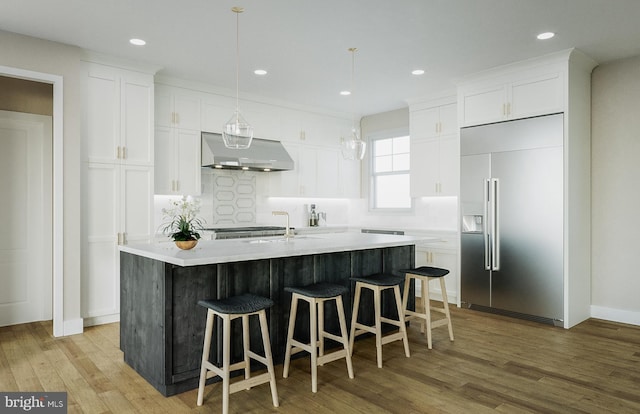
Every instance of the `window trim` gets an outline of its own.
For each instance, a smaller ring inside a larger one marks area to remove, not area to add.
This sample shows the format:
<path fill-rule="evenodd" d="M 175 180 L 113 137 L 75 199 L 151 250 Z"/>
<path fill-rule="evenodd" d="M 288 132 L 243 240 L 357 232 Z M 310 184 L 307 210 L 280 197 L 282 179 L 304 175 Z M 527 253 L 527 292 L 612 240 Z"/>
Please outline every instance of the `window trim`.
<path fill-rule="evenodd" d="M 375 187 L 375 175 L 396 175 L 398 172 L 385 172 L 378 174 L 374 174 L 374 142 L 378 140 L 395 138 L 407 136 L 411 140 L 409 132 L 405 128 L 375 133 L 367 136 L 368 145 L 370 149 L 367 154 L 368 164 L 368 185 L 369 203 L 368 201 L 369 212 L 378 214 L 399 215 L 409 215 L 415 212 L 415 205 L 414 198 L 410 196 L 410 206 L 405 208 L 393 208 L 375 207 L 375 200 L 376 196 Z M 411 167 L 407 171 L 410 177 L 411 171 Z"/>

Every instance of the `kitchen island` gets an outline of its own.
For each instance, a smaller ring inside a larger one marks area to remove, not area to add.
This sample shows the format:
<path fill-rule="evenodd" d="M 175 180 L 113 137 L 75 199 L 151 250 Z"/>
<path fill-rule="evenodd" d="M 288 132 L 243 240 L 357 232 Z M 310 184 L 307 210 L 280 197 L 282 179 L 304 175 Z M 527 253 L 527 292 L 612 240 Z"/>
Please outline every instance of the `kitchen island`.
<path fill-rule="evenodd" d="M 355 233 L 347 232 L 294 237 L 287 239 L 282 237 L 201 241 L 193 250 L 181 251 L 171 242 L 120 247 L 120 345 L 125 361 L 165 396 L 171 395 L 197 387 L 207 311 L 196 304 L 200 299 L 229 297 L 247 292 L 271 298 L 276 303 L 268 312 L 271 345 L 275 363 L 281 363 L 284 356 L 291 296 L 283 290 L 285 286 L 300 286 L 318 282 L 329 282 L 349 287 L 349 293 L 343 297 L 348 324 L 350 320 L 354 284 L 348 279 L 354 275 L 370 275 L 383 272 L 389 273 L 415 265 L 415 243 L 426 239 L 418 237 Z M 309 329 L 308 310 L 298 310 L 296 325 L 296 337 L 307 338 Z M 232 360 L 238 360 L 242 351 L 240 324 L 232 324 Z M 370 324 L 373 319 L 372 298 L 364 296 L 361 301 L 360 320 Z M 256 352 L 263 353 L 257 321 L 251 321 L 251 346 Z M 338 332 L 336 309 L 328 304 L 325 311 L 328 330 Z M 221 360 L 220 343 L 221 336 L 216 328 L 212 345 L 211 360 L 216 362 Z M 396 319 L 397 315 L 392 297 L 383 297 L 383 314 Z M 410 308 L 414 308 L 413 292 L 410 292 Z"/>

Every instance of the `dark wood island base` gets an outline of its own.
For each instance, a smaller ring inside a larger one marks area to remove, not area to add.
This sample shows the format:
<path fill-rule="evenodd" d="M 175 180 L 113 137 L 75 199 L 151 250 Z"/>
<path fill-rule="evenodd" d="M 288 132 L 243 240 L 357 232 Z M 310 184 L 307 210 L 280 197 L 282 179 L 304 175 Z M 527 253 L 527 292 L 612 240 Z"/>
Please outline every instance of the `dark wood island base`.
<path fill-rule="evenodd" d="M 414 244 L 410 245 L 339 252 L 190 266 L 180 266 L 122 251 L 120 257 L 121 308 L 120 313 L 120 347 L 128 364 L 166 397 L 197 388 L 205 329 L 206 310 L 196 304 L 199 300 L 224 298 L 246 292 L 271 298 L 276 304 L 268 310 L 268 320 L 274 363 L 280 364 L 284 359 L 291 295 L 283 290 L 285 286 L 301 286 L 325 281 L 350 287 L 343 299 L 349 327 L 355 283 L 348 280 L 353 275 L 365 276 L 377 273 L 391 273 L 399 269 L 414 267 L 415 260 Z M 308 308 L 300 307 L 296 323 L 296 337 L 308 338 L 309 322 Z M 373 322 L 373 298 L 362 295 L 359 320 L 369 324 Z M 237 359 L 241 353 L 242 334 L 239 325 L 232 325 L 232 359 Z M 212 362 L 221 362 L 220 339 L 217 323 L 214 327 L 211 357 Z M 251 323 L 251 346 L 256 352 L 263 353 L 257 320 Z M 335 307 L 325 308 L 328 331 L 339 332 Z M 397 318 L 394 299 L 383 297 L 383 313 L 391 318 Z M 413 291 L 409 295 L 409 309 L 416 309 Z"/>

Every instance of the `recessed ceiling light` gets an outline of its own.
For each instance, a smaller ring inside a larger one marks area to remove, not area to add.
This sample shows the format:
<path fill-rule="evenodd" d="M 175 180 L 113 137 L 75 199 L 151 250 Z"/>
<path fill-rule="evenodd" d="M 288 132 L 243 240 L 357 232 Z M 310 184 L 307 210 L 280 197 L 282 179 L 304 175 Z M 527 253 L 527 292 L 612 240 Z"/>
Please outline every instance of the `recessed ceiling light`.
<path fill-rule="evenodd" d="M 426 72 L 424 70 L 420 69 L 416 69 L 411 72 L 413 76 L 414 75 L 422 75 Z"/>
<path fill-rule="evenodd" d="M 267 73 L 267 71 L 262 69 L 256 69 L 254 72 L 254 74 L 262 76 L 262 75 L 266 75 Z"/>
<path fill-rule="evenodd" d="M 555 33 L 551 32 L 545 32 L 537 35 L 537 39 L 541 40 L 545 40 L 553 38 L 555 35 Z"/>
<path fill-rule="evenodd" d="M 344 90 L 340 92 L 340 95 L 344 96 L 348 96 L 352 93 L 351 92 L 347 90 Z"/>
<path fill-rule="evenodd" d="M 147 42 L 141 39 L 133 38 L 128 41 L 133 45 L 140 46 L 144 46 L 146 43 Z"/>

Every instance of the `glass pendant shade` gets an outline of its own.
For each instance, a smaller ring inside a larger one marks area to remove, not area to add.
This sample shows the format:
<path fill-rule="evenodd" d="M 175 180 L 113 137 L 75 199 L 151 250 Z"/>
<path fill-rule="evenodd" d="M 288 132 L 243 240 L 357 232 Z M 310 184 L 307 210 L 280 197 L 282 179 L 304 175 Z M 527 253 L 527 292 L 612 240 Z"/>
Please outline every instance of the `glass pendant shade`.
<path fill-rule="evenodd" d="M 247 123 L 238 110 L 236 110 L 228 122 L 224 125 L 222 133 L 224 144 L 227 148 L 240 149 L 245 149 L 250 147 L 253 137 L 253 128 Z"/>
<path fill-rule="evenodd" d="M 343 140 L 343 148 L 342 150 L 343 158 L 349 160 L 362 160 L 364 157 L 366 149 L 366 142 L 362 141 L 359 137 L 356 130 L 352 129 L 352 134 L 348 139 Z"/>

